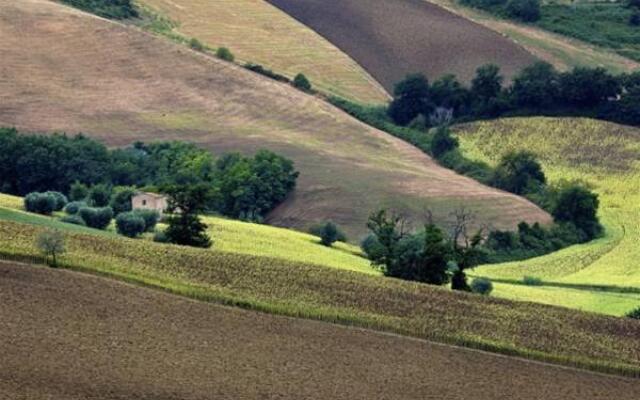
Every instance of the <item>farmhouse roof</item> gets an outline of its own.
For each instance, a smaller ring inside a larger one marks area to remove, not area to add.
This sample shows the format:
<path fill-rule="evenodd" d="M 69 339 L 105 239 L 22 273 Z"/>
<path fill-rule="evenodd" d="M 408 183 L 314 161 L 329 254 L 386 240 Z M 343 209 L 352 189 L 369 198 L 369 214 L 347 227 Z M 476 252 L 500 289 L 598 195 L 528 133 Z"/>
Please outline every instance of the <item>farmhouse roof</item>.
<path fill-rule="evenodd" d="M 157 198 L 155 199 L 165 198 L 166 196 L 161 194 L 150 192 L 138 192 L 137 191 L 136 196 L 145 195 L 147 196 Z"/>

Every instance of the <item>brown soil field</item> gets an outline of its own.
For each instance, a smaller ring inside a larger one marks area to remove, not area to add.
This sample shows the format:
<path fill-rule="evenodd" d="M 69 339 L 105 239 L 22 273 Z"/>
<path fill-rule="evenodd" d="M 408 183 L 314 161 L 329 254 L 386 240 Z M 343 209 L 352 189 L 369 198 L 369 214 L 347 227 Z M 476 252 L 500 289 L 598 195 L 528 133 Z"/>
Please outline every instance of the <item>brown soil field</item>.
<path fill-rule="evenodd" d="M 155 399 L 345 399 L 554 400 L 637 399 L 640 381 L 597 374 L 431 343 L 399 336 L 317 322 L 280 317 L 192 301 L 163 293 L 72 272 L 0 263 L 0 372 L 0 399 Z"/>
<path fill-rule="evenodd" d="M 318 32 L 354 59 L 361 65 L 388 90 L 392 92 L 394 84 L 410 73 L 422 72 L 432 80 L 449 73 L 456 74 L 462 81 L 470 81 L 479 65 L 490 63 L 498 64 L 507 78 L 525 66 L 535 61 L 534 57 L 522 47 L 504 36 L 423 0 L 267 0 Z"/>
<path fill-rule="evenodd" d="M 319 220 L 331 219 L 342 226 L 355 241 L 366 232 L 365 222 L 371 210 L 390 205 L 412 217 L 422 216 L 426 207 L 433 211 L 437 221 L 444 222 L 453 208 L 463 205 L 478 212 L 479 220 L 500 228 L 512 227 L 520 221 L 550 221 L 549 215 L 526 200 L 479 184 L 439 166 L 415 147 L 361 123 L 323 101 L 229 63 L 220 61 L 130 27 L 107 21 L 55 3 L 42 0 L 0 1 L 0 125 L 14 126 L 25 132 L 82 132 L 113 146 L 129 144 L 137 140 L 188 140 L 204 146 L 214 152 L 233 151 L 253 152 L 260 148 L 267 148 L 292 158 L 301 174 L 295 194 L 269 216 L 268 223 L 302 229 Z"/>

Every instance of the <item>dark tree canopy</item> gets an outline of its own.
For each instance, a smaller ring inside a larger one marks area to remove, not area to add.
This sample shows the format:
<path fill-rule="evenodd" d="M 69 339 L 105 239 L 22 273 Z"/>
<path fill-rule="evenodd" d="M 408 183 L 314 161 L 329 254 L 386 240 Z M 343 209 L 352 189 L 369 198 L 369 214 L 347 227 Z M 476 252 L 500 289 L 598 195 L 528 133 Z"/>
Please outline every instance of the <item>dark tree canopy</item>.
<path fill-rule="evenodd" d="M 433 106 L 430 100 L 430 92 L 429 83 L 426 77 L 421 74 L 409 75 L 395 86 L 394 93 L 394 99 L 390 104 L 388 111 L 389 115 L 394 122 L 403 126 L 409 123 L 421 114 L 427 116 L 431 113 Z"/>
<path fill-rule="evenodd" d="M 560 90 L 559 75 L 551 64 L 544 62 L 537 62 L 532 65 L 525 68 L 515 77 L 511 90 L 514 102 L 521 107 L 537 109 L 538 108 L 545 108 L 553 106 L 558 100 Z"/>
<path fill-rule="evenodd" d="M 504 190 L 520 195 L 531 193 L 537 191 L 540 186 L 546 184 L 546 178 L 540 164 L 537 160 L 534 154 L 526 151 L 512 152 L 506 154 L 496 168 L 494 175 L 493 182 L 495 186 Z"/>

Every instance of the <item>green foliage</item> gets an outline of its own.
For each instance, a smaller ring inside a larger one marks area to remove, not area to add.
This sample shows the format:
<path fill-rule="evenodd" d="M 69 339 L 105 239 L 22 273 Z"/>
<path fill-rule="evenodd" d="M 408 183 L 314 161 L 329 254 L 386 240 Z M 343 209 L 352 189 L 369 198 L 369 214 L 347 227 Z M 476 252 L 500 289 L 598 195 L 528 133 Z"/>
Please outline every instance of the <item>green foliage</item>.
<path fill-rule="evenodd" d="M 111 197 L 111 189 L 107 185 L 103 184 L 98 184 L 90 188 L 88 198 L 88 203 L 93 207 L 105 207 L 109 205 Z"/>
<path fill-rule="evenodd" d="M 640 320 L 640 307 L 638 307 L 627 314 L 626 316 L 629 318 Z"/>
<path fill-rule="evenodd" d="M 221 47 L 217 49 L 216 53 L 216 57 L 220 59 L 225 61 L 232 62 L 236 59 L 235 58 L 231 51 L 227 48 L 225 47 Z"/>
<path fill-rule="evenodd" d="M 506 154 L 501 160 L 494 172 L 493 185 L 501 189 L 520 195 L 537 192 L 540 188 L 546 184 L 546 178 L 540 164 L 533 153 L 523 151 L 519 152 L 511 152 Z"/>
<path fill-rule="evenodd" d="M 210 238 L 207 234 L 207 225 L 201 222 L 198 213 L 204 210 L 212 195 L 211 188 L 203 184 L 196 185 L 176 185 L 165 188 L 165 192 L 169 195 L 169 211 L 173 214 L 168 217 L 168 226 L 164 233 L 165 233 L 168 242 L 180 245 L 206 248 L 211 247 L 212 243 Z"/>
<path fill-rule="evenodd" d="M 526 67 L 515 77 L 511 90 L 513 101 L 518 107 L 538 109 L 545 109 L 551 107 L 557 103 L 560 93 L 559 75 L 552 65 L 548 63 L 540 61 Z"/>
<path fill-rule="evenodd" d="M 454 75 L 448 74 L 440 78 L 433 83 L 430 88 L 430 96 L 434 104 L 438 105 L 440 107 L 453 110 L 453 116 L 468 114 L 471 100 L 471 95 L 468 89 L 461 84 Z"/>
<path fill-rule="evenodd" d="M 322 238 L 324 231 L 330 223 L 336 229 L 335 240 L 331 243 L 336 242 L 342 242 L 346 243 L 348 239 L 345 233 L 335 224 L 330 221 L 325 222 L 313 225 L 309 230 L 309 233 L 320 238 Z"/>
<path fill-rule="evenodd" d="M 86 202 L 82 201 L 72 201 L 67 204 L 64 209 L 65 212 L 70 215 L 75 215 L 78 213 L 81 208 L 89 206 Z"/>
<path fill-rule="evenodd" d="M 557 222 L 564 222 L 573 224 L 585 234 L 584 241 L 590 240 L 600 235 L 603 229 L 599 222 L 597 215 L 599 204 L 598 195 L 581 185 L 575 184 L 562 189 L 559 195 L 552 214 Z"/>
<path fill-rule="evenodd" d="M 74 224 L 72 225 L 86 226 L 86 224 L 84 220 L 78 215 L 76 214 L 72 214 L 74 215 L 66 215 L 60 218 L 60 221 L 65 223 Z"/>
<path fill-rule="evenodd" d="M 31 212 L 45 215 L 49 215 L 56 210 L 57 206 L 57 201 L 55 197 L 49 193 L 44 193 L 34 192 L 27 195 L 24 199 L 24 204 L 25 210 Z"/>
<path fill-rule="evenodd" d="M 164 231 L 158 230 L 160 231 L 156 231 L 153 237 L 153 241 L 159 243 L 169 243 L 169 239 Z"/>
<path fill-rule="evenodd" d="M 458 148 L 459 143 L 457 139 L 451 135 L 450 130 L 445 127 L 436 128 L 435 132 L 431 141 L 431 154 L 438 159 L 442 157 L 446 153 Z"/>
<path fill-rule="evenodd" d="M 144 209 L 138 209 L 131 212 L 139 217 L 143 219 L 145 226 L 145 231 L 150 232 L 154 230 L 160 218 L 160 214 L 156 210 Z"/>
<path fill-rule="evenodd" d="M 320 236 L 321 242 L 324 246 L 331 247 L 333 243 L 337 241 L 339 237 L 339 229 L 335 224 L 331 222 L 326 222 L 328 223 L 323 224 L 320 230 Z"/>
<path fill-rule="evenodd" d="M 541 13 L 541 4 L 540 0 L 509 0 L 506 4 L 505 12 L 512 18 L 526 22 L 534 22 L 540 19 Z"/>
<path fill-rule="evenodd" d="M 312 87 L 311 83 L 305 75 L 301 73 L 298 73 L 294 78 L 293 83 L 294 87 L 307 92 L 311 91 Z"/>
<path fill-rule="evenodd" d="M 46 258 L 48 264 L 51 256 L 51 261 L 49 265 L 53 267 L 57 267 L 57 257 L 65 252 L 65 238 L 61 231 L 57 230 L 46 230 L 37 235 L 36 242 L 36 247 Z"/>
<path fill-rule="evenodd" d="M 283 75 L 277 73 L 258 64 L 252 63 L 245 63 L 244 68 L 268 77 L 277 81 L 284 82 L 290 82 L 289 78 Z"/>
<path fill-rule="evenodd" d="M 134 18 L 139 16 L 138 12 L 135 7 L 132 0 L 62 0 L 62 2 L 72 6 L 95 14 L 107 18 L 120 20 L 121 19 Z"/>
<path fill-rule="evenodd" d="M 394 99 L 390 104 L 388 110 L 389 117 L 398 125 L 405 126 L 421 114 L 427 116 L 431 113 L 433 106 L 430 100 L 430 94 L 429 83 L 426 77 L 421 74 L 413 74 L 408 76 L 396 85 L 394 91 Z"/>
<path fill-rule="evenodd" d="M 118 233 L 125 236 L 132 238 L 138 237 L 140 235 L 145 232 L 146 227 L 145 224 L 145 220 L 139 215 L 135 213 L 131 212 L 124 212 L 119 214 L 116 218 L 116 228 Z"/>
<path fill-rule="evenodd" d="M 599 106 L 611 98 L 615 98 L 621 91 L 621 86 L 619 80 L 612 76 L 603 68 L 590 68 L 578 67 L 571 71 L 560 74 L 560 95 L 564 103 L 570 106 L 587 108 Z"/>
<path fill-rule="evenodd" d="M 472 281 L 470 286 L 472 291 L 475 293 L 483 295 L 489 295 L 493 290 L 493 286 L 492 282 L 488 279 L 484 278 L 474 278 Z"/>
<path fill-rule="evenodd" d="M 530 276 L 524 276 L 523 280 L 523 284 L 529 286 L 541 286 L 543 285 L 543 281 L 539 278 Z"/>
<path fill-rule="evenodd" d="M 500 71 L 499 67 L 493 64 L 488 64 L 477 68 L 476 74 L 471 83 L 471 93 L 479 101 L 484 102 L 488 102 L 489 100 L 497 98 L 501 91 L 504 78 L 500 75 Z"/>
<path fill-rule="evenodd" d="M 89 194 L 88 186 L 77 181 L 71 185 L 69 192 L 69 199 L 72 201 L 82 201 L 86 200 Z"/>
<path fill-rule="evenodd" d="M 87 226 L 96 229 L 103 230 L 107 228 L 111 221 L 113 217 L 113 210 L 109 207 L 96 208 L 90 207 L 84 207 L 79 210 L 78 214 L 84 221 Z"/>
<path fill-rule="evenodd" d="M 190 48 L 194 50 L 199 52 L 203 52 L 205 50 L 205 46 L 199 40 L 195 38 L 191 38 L 188 44 Z"/>
<path fill-rule="evenodd" d="M 132 198 L 136 192 L 134 188 L 130 187 L 118 187 L 113 189 L 113 193 L 111 197 L 109 205 L 113 210 L 115 215 L 122 213 L 127 212 L 132 210 Z"/>

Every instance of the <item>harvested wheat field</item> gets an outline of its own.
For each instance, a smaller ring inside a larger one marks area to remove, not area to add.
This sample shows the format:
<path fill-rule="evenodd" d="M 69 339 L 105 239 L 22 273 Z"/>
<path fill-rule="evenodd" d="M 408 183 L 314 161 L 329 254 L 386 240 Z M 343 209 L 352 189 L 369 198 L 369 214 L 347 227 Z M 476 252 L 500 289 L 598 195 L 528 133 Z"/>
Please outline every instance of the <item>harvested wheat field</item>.
<path fill-rule="evenodd" d="M 635 399 L 640 387 L 640 381 L 596 374 L 435 344 L 428 342 L 323 323 L 278 317 L 192 301 L 166 294 L 71 272 L 1 263 L 0 269 L 0 334 L 0 399 L 64 399 L 209 399 L 213 398 L 354 399 L 390 398 L 397 399 L 552 400 Z"/>
<path fill-rule="evenodd" d="M 187 36 L 196 38 L 212 47 L 228 47 L 239 60 L 261 64 L 277 72 L 292 78 L 299 73 L 303 73 L 311 80 L 315 87 L 325 92 L 366 103 L 384 103 L 388 98 L 388 94 L 364 69 L 320 35 L 263 0 L 143 0 L 142 3 L 161 15 L 167 17 L 176 23 L 175 31 Z"/>
<path fill-rule="evenodd" d="M 422 72 L 430 79 L 435 79 L 445 74 L 453 73 L 465 81 L 469 81 L 480 65 L 491 63 L 498 64 L 508 78 L 523 67 L 535 61 L 534 57 L 513 41 L 484 27 L 423 0 L 397 0 L 391 1 L 367 0 L 267 0 L 315 30 L 351 56 L 389 90 L 393 90 L 393 85 L 410 73 Z"/>
<path fill-rule="evenodd" d="M 478 212 L 479 222 L 489 222 L 498 228 L 512 227 L 520 221 L 550 221 L 548 215 L 526 200 L 479 184 L 441 167 L 417 149 L 396 138 L 361 123 L 319 99 L 231 64 L 213 59 L 157 37 L 44 0 L 26 0 L 18 2 L 0 0 L 0 53 L 2 57 L 0 88 L 0 125 L 9 125 L 28 132 L 81 132 L 115 146 L 129 144 L 137 140 L 188 140 L 202 145 L 216 153 L 227 151 L 253 152 L 260 148 L 267 148 L 290 157 L 301 174 L 296 192 L 269 216 L 269 223 L 302 229 L 317 221 L 331 219 L 342 226 L 355 241 L 366 231 L 365 222 L 370 212 L 377 208 L 390 205 L 412 217 L 422 216 L 426 207 L 433 211 L 437 220 L 444 221 L 453 208 L 463 205 Z"/>

